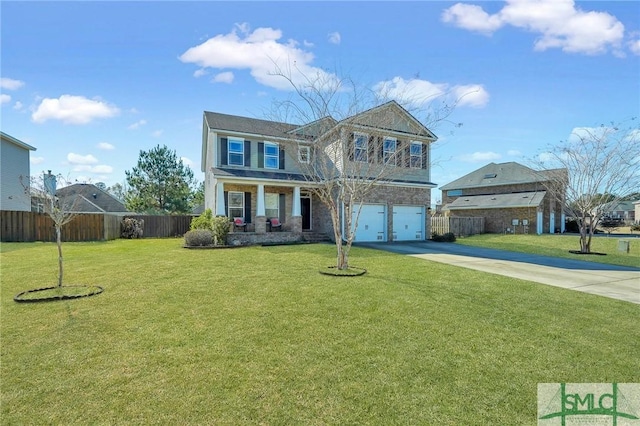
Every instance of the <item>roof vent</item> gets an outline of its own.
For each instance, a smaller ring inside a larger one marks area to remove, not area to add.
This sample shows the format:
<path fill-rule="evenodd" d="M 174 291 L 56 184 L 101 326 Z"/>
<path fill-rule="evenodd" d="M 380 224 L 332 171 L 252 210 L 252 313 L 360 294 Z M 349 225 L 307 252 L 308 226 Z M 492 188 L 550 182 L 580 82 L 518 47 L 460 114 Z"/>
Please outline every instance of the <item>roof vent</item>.
<path fill-rule="evenodd" d="M 488 173 L 484 175 L 484 179 L 489 179 L 494 178 L 498 175 L 495 173 Z"/>

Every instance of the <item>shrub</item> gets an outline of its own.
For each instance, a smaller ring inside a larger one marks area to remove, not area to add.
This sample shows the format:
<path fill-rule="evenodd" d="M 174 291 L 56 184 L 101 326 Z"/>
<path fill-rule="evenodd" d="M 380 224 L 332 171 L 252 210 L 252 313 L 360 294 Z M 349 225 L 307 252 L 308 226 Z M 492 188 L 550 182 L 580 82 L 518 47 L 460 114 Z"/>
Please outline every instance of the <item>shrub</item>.
<path fill-rule="evenodd" d="M 201 215 L 194 219 L 192 221 L 190 225 L 190 230 L 201 229 L 209 230 L 214 232 L 213 225 L 213 215 L 211 209 L 206 209 Z"/>
<path fill-rule="evenodd" d="M 186 246 L 208 246 L 213 244 L 213 235 L 211 231 L 207 229 L 193 229 L 184 234 L 185 241 Z"/>
<path fill-rule="evenodd" d="M 144 220 L 140 219 L 126 218 L 121 222 L 121 237 L 129 239 L 136 238 L 142 238 L 143 234 Z"/>
<path fill-rule="evenodd" d="M 633 224 L 630 226 L 630 230 L 633 231 L 640 231 L 640 223 L 638 224 Z"/>
<path fill-rule="evenodd" d="M 438 242 L 455 242 L 456 240 L 455 234 L 451 233 L 452 232 L 448 232 L 442 235 L 436 233 L 432 234 L 432 240 Z"/>
<path fill-rule="evenodd" d="M 223 216 L 219 216 L 211 219 L 212 226 L 212 230 L 214 242 L 215 245 L 226 245 L 226 238 L 230 228 L 230 223 L 228 218 Z"/>

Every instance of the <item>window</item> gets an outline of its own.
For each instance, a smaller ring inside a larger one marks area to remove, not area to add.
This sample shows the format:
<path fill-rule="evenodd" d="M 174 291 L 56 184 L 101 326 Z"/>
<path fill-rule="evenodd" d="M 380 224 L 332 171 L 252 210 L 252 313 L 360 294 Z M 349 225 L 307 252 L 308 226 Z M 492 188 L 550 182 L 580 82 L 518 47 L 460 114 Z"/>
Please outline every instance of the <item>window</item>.
<path fill-rule="evenodd" d="M 422 143 L 418 142 L 411 142 L 410 149 L 410 168 L 422 168 Z"/>
<path fill-rule="evenodd" d="M 267 218 L 279 218 L 279 194 L 271 193 L 265 193 L 265 213 Z"/>
<path fill-rule="evenodd" d="M 368 135 L 364 134 L 354 133 L 354 161 L 368 162 Z"/>
<path fill-rule="evenodd" d="M 308 164 L 310 161 L 310 148 L 307 146 L 302 146 L 298 148 L 298 158 L 299 162 Z"/>
<path fill-rule="evenodd" d="M 264 168 L 277 169 L 279 168 L 279 148 L 278 144 L 273 143 L 269 142 L 264 142 Z"/>
<path fill-rule="evenodd" d="M 462 196 L 462 190 L 460 189 L 458 190 L 448 190 L 447 192 L 447 196 Z"/>
<path fill-rule="evenodd" d="M 228 138 L 228 165 L 235 165 L 244 166 L 244 140 L 240 139 Z"/>
<path fill-rule="evenodd" d="M 385 137 L 383 143 L 383 160 L 385 164 L 390 162 L 395 165 L 396 164 L 395 153 L 396 153 L 397 141 L 395 138 Z"/>
<path fill-rule="evenodd" d="M 228 192 L 228 216 L 231 218 L 240 217 L 244 217 L 244 192 Z"/>

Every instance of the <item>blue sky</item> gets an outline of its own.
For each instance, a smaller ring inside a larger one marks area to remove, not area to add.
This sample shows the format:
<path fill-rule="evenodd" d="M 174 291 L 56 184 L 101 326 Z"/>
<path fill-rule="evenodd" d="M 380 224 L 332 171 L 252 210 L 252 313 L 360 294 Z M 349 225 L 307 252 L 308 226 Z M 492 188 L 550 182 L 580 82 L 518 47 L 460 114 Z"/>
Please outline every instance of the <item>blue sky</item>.
<path fill-rule="evenodd" d="M 202 114 L 204 110 L 263 118 L 275 101 L 291 96 L 286 86 L 271 76 L 273 62 L 267 58 L 289 58 L 305 71 L 344 75 L 375 91 L 384 86 L 390 94 L 401 93 L 418 120 L 426 121 L 425 106 L 416 100 L 428 98 L 441 102 L 466 93 L 449 119 L 462 127 L 440 122 L 433 130 L 440 137 L 433 150 L 432 180 L 441 186 L 491 162 L 519 161 L 523 163 L 545 150 L 545 146 L 566 140 L 574 131 L 640 115 L 640 1 L 579 2 L 554 0 L 550 1 L 437 2 L 1 2 L 1 130 L 37 148 L 31 155 L 32 175 L 48 169 L 74 180 L 112 185 L 125 182 L 125 171 L 136 166 L 140 150 L 148 150 L 159 144 L 173 148 L 201 181 L 200 162 Z M 440 191 L 433 191 L 434 202 Z"/>

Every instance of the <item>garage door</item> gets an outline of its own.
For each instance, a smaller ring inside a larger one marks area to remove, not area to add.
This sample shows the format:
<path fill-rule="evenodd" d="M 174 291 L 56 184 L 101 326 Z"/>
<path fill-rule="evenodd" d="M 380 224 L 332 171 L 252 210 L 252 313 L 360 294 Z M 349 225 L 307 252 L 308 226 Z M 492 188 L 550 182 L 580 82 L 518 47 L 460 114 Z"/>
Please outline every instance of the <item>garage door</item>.
<path fill-rule="evenodd" d="M 425 240 L 425 231 L 424 208 L 421 206 L 393 206 L 393 240 L 401 241 L 418 240 Z"/>
<path fill-rule="evenodd" d="M 363 204 L 355 233 L 355 237 L 354 241 L 361 242 L 386 241 L 385 235 L 386 221 L 385 206 L 378 204 Z M 352 223 L 355 223 L 355 211 L 353 215 Z"/>

